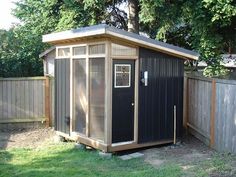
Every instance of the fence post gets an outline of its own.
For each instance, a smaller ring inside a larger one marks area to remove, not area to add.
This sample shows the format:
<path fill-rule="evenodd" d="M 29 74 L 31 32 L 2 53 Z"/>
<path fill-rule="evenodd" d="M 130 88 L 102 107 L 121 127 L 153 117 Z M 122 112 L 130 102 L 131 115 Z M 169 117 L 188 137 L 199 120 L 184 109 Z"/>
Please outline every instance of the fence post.
<path fill-rule="evenodd" d="M 213 148 L 215 143 L 215 118 L 216 102 L 215 104 L 216 98 L 216 83 L 214 78 L 212 81 L 212 90 L 211 105 L 211 110 L 210 125 L 210 147 Z"/>
<path fill-rule="evenodd" d="M 186 75 L 186 95 L 185 93 L 186 99 L 185 97 L 186 104 L 185 102 L 186 105 L 185 110 L 186 108 L 185 113 L 185 114 L 186 118 L 185 116 L 186 121 L 185 119 L 185 125 L 184 125 L 186 129 L 186 133 L 188 134 L 188 130 L 189 116 L 189 79 Z"/>
<path fill-rule="evenodd" d="M 46 123 L 46 127 L 49 127 L 51 123 L 50 108 L 50 86 L 49 79 L 46 75 L 45 80 L 45 111 Z"/>

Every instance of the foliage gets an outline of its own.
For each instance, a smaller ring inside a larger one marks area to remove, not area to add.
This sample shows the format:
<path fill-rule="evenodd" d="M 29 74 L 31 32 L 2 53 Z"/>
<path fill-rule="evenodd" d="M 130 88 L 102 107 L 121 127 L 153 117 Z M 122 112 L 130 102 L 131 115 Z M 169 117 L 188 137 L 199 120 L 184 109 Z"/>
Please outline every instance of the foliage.
<path fill-rule="evenodd" d="M 103 22 L 109 23 L 120 28 L 127 29 L 127 16 L 125 12 L 119 9 L 114 5 L 121 3 L 122 0 L 117 1 L 113 6 L 113 0 L 100 0 L 102 1 L 92 0 L 77 1 L 71 0 L 21 0 L 16 3 L 16 7 L 13 11 L 13 13 L 22 23 L 8 31 L 2 30 L 0 34 L 1 41 L 0 46 L 1 50 L 0 51 L 0 77 L 10 77 L 31 76 L 42 75 L 43 73 L 42 60 L 38 59 L 39 54 L 45 50 L 49 46 L 42 43 L 42 35 L 56 31 L 60 31 L 96 24 Z"/>
<path fill-rule="evenodd" d="M 206 66 L 208 67 L 204 68 L 203 75 L 207 77 L 218 77 L 225 76 L 229 74 L 229 70 L 224 67 L 225 66 L 219 65 L 209 65 L 211 66 Z"/>
<path fill-rule="evenodd" d="M 33 176 L 44 177 L 51 177 L 58 176 L 62 177 L 75 176 L 92 176 L 109 177 L 113 176 L 116 177 L 120 176 L 131 177 L 141 177 L 145 176 L 150 177 L 178 177 L 182 175 L 182 170 L 178 165 L 168 164 L 158 169 L 156 169 L 150 165 L 146 164 L 145 162 L 140 159 L 135 159 L 124 161 L 115 157 L 110 158 L 112 159 L 105 159 L 99 156 L 98 152 L 94 151 L 82 150 L 74 148 L 73 143 L 60 143 L 62 144 L 49 145 L 36 149 L 20 149 L 20 148 L 3 151 L 0 150 L 0 177 L 16 176 L 29 177 Z"/>
<path fill-rule="evenodd" d="M 0 33 L 0 39 L 1 37 L 0 46 L 0 77 L 12 77 L 33 76 L 42 75 L 43 71 L 42 70 L 42 62 L 39 58 L 38 55 L 38 51 L 44 50 L 42 48 L 41 42 L 41 38 L 37 38 L 33 35 L 29 35 L 25 36 L 25 33 L 22 28 L 18 28 L 16 29 L 10 29 L 9 31 L 1 30 Z"/>
<path fill-rule="evenodd" d="M 215 71 L 209 75 L 215 76 L 219 74 L 225 74 L 222 67 L 219 67 L 221 59 L 220 54 L 228 52 L 228 48 L 233 48 L 236 43 L 236 1 L 230 0 L 223 1 L 221 0 L 177 0 L 179 1 L 163 0 L 160 1 L 154 0 L 149 1 L 145 0 L 141 0 L 141 13 L 140 17 L 141 21 L 145 25 L 151 25 L 156 32 L 156 37 L 160 40 L 180 46 L 198 51 L 202 55 L 200 59 L 205 61 L 212 69 L 207 68 L 207 72 Z"/>
<path fill-rule="evenodd" d="M 102 23 L 106 23 L 123 29 L 127 29 L 127 15 L 123 10 L 119 9 L 118 5 L 129 0 L 42 0 L 41 0 L 20 0 L 16 3 L 16 7 L 12 12 L 21 22 L 21 24 L 8 31 L 1 30 L 0 35 L 1 39 L 0 62 L 1 68 L 0 77 L 17 76 L 30 76 L 42 74 L 42 61 L 38 60 L 38 56 L 48 45 L 41 43 L 41 36 L 48 33 Z M 236 1 L 232 0 L 180 0 L 176 1 L 170 0 L 139 0 L 140 31 L 144 31 L 151 37 L 179 46 L 198 51 L 202 55 L 200 59 L 206 61 L 206 63 L 214 68 L 219 68 L 222 53 L 232 52 L 236 51 Z M 209 75 L 222 74 L 226 72 L 217 71 Z M 214 70 L 206 68 L 210 72 Z"/>

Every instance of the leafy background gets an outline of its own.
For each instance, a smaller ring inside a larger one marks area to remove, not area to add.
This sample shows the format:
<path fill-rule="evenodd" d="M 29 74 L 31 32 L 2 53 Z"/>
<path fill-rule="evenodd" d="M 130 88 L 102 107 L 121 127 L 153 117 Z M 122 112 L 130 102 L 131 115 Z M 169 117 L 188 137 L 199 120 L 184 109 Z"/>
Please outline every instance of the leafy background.
<path fill-rule="evenodd" d="M 40 53 L 50 46 L 46 44 L 42 43 L 42 35 L 48 33 L 102 23 L 105 23 L 127 30 L 128 15 L 124 10 L 119 8 L 119 4 L 134 0 L 21 0 L 16 3 L 16 8 L 11 12 L 22 22 L 8 30 L 0 30 L 0 77 L 10 77 L 33 76 L 43 75 L 43 67 L 42 60 L 38 57 Z M 138 10 L 140 31 L 144 32 L 152 38 L 156 39 L 199 52 L 201 56 L 200 59 L 206 61 L 209 67 L 206 70 L 205 74 L 211 76 L 223 75 L 227 73 L 224 67 L 220 66 L 221 54 L 226 53 L 236 53 L 236 0 L 139 0 Z"/>

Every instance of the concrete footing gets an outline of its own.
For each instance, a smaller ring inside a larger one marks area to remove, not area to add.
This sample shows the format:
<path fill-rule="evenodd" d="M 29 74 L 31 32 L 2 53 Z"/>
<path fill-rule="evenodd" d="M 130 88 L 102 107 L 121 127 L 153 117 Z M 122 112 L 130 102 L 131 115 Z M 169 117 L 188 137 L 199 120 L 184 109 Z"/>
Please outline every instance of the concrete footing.
<path fill-rule="evenodd" d="M 100 156 L 104 158 L 108 158 L 108 159 L 112 158 L 112 153 L 99 152 L 99 156 Z"/>

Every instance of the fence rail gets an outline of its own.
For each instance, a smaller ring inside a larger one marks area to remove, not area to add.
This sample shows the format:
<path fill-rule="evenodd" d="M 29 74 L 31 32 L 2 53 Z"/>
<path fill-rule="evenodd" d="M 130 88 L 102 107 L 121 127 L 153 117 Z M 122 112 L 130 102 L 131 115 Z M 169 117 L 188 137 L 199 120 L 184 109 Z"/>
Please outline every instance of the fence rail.
<path fill-rule="evenodd" d="M 48 127 L 50 122 L 51 113 L 50 104 L 51 106 L 50 98 L 51 100 L 50 92 L 51 94 L 50 85 L 50 81 L 48 77 L 26 77 L 22 78 L 0 78 L 0 124 L 15 123 L 43 122 L 45 122 Z"/>
<path fill-rule="evenodd" d="M 187 75 L 186 74 L 185 81 L 185 125 L 192 134 L 197 137 L 201 140 L 206 144 L 219 151 L 236 153 L 236 81 L 232 80 L 212 79 Z"/>

